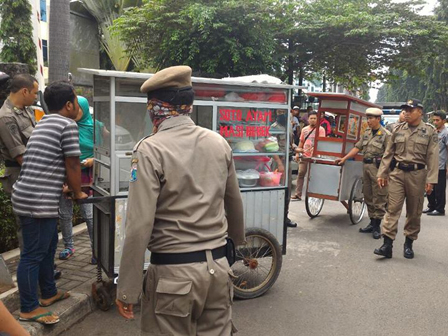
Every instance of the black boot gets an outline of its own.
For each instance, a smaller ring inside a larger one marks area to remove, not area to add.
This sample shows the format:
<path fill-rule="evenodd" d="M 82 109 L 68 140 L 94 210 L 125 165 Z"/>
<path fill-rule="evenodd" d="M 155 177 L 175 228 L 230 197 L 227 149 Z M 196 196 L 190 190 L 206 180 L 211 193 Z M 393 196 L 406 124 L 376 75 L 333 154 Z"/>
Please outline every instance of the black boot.
<path fill-rule="evenodd" d="M 407 237 L 406 238 L 404 246 L 404 257 L 408 259 L 410 259 L 414 258 L 414 253 L 412 248 L 413 240 Z"/>
<path fill-rule="evenodd" d="M 287 227 L 294 228 L 296 228 L 297 227 L 297 223 L 294 222 L 290 219 L 288 217 L 286 221 Z"/>
<path fill-rule="evenodd" d="M 384 236 L 384 242 L 382 246 L 378 249 L 376 249 L 374 250 L 374 254 L 375 254 L 386 257 L 387 258 L 392 258 L 392 254 L 393 240 L 390 238 L 386 236 Z"/>
<path fill-rule="evenodd" d="M 381 229 L 380 227 L 381 223 L 381 219 L 374 219 L 374 226 L 373 230 L 372 235 L 374 239 L 380 239 L 381 237 Z"/>
<path fill-rule="evenodd" d="M 375 219 L 371 218 L 370 221 L 370 222 L 365 228 L 361 228 L 360 227 L 359 232 L 364 233 L 371 233 L 373 232 L 374 224 Z"/>

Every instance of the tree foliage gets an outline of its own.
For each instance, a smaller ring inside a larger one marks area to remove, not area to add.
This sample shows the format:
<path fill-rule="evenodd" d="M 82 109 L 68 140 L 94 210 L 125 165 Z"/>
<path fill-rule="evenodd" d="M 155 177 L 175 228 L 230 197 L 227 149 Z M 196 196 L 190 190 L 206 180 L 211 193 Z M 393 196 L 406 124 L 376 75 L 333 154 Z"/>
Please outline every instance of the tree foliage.
<path fill-rule="evenodd" d="M 4 62 L 20 62 L 28 65 L 30 73 L 33 74 L 37 72 L 37 54 L 36 47 L 33 40 L 33 29 L 31 20 L 32 10 L 31 6 L 28 0 L 0 0 L 0 15 L 1 19 L 0 28 L 0 40 L 3 45 L 0 54 L 0 60 Z"/>
<path fill-rule="evenodd" d="M 149 2 L 140 8 L 134 8 L 128 11 L 121 17 L 115 21 L 114 31 L 126 43 L 129 53 L 139 59 L 141 64 L 158 69 L 174 65 L 183 64 L 190 65 L 195 72 L 203 76 L 241 75 L 273 72 L 273 54 L 275 43 L 270 25 L 270 1 L 262 0 L 217 0 L 213 1 L 205 0 L 196 1 L 186 0 L 156 0 Z"/>
<path fill-rule="evenodd" d="M 81 0 L 84 6 L 97 21 L 99 30 L 100 42 L 102 47 L 106 52 L 110 59 L 115 69 L 121 71 L 125 71 L 128 69 L 132 56 L 132 55 L 126 53 L 126 41 L 121 39 L 117 36 L 111 35 L 109 29 L 112 25 L 114 20 L 121 16 L 124 10 L 129 7 L 139 6 L 142 4 L 142 0 Z"/>
<path fill-rule="evenodd" d="M 427 111 L 441 109 L 448 110 L 448 43 L 444 43 L 441 48 L 435 48 L 432 52 L 432 57 L 427 59 L 423 62 L 419 62 L 413 72 L 405 70 L 391 70 L 393 75 L 387 84 L 383 85 L 378 94 L 377 101 L 402 101 L 414 97 L 422 100 Z M 442 22 L 448 23 L 448 0 L 439 0 L 439 5 L 436 10 L 436 18 Z"/>
<path fill-rule="evenodd" d="M 388 79 L 390 68 L 405 69 L 413 75 L 438 54 L 438 50 L 448 41 L 446 24 L 428 16 L 421 16 L 417 14 L 422 4 L 422 0 L 408 0 L 404 2 L 389 0 L 234 0 L 177 0 L 148 0 L 144 7 L 131 9 L 115 22 L 113 30 L 126 43 L 128 53 L 139 58 L 144 65 L 159 68 L 181 63 L 189 65 L 201 74 L 238 75 L 253 74 L 262 72 L 275 75 L 283 79 L 319 73 L 326 76 L 328 81 L 340 83 L 355 92 L 372 81 Z"/>
<path fill-rule="evenodd" d="M 378 80 L 383 80 L 389 76 L 388 67 L 408 69 L 411 73 L 419 69 L 420 64 L 425 63 L 434 56 L 437 46 L 442 45 L 447 38 L 445 25 L 431 17 L 424 17 L 417 14 L 421 1 L 398 2 L 389 0 L 316 0 L 312 1 L 290 1 L 294 3 L 300 3 L 297 20 L 290 20 L 289 38 L 293 40 L 294 44 L 292 51 L 295 67 L 303 66 L 307 72 L 319 72 L 326 75 L 327 79 L 343 84 L 350 89 L 356 89 L 364 84 Z"/>

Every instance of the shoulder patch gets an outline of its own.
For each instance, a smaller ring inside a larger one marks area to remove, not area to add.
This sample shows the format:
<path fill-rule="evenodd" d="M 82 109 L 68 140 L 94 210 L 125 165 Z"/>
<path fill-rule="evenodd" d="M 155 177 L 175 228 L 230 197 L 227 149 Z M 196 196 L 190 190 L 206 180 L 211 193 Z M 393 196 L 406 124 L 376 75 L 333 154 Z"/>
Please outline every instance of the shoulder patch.
<path fill-rule="evenodd" d="M 131 165 L 130 178 L 129 182 L 133 182 L 137 181 L 137 165 L 138 159 L 132 159 Z"/>
<path fill-rule="evenodd" d="M 18 132 L 18 127 L 16 123 L 14 122 L 7 122 L 6 125 L 11 135 L 16 135 Z"/>

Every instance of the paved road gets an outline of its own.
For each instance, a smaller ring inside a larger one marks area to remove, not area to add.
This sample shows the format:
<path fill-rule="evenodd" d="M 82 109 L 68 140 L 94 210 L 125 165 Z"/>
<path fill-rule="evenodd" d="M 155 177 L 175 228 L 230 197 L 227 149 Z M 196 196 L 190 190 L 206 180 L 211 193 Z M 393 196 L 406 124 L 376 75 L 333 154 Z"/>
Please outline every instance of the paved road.
<path fill-rule="evenodd" d="M 375 335 L 448 335 L 448 321 L 446 317 L 448 290 L 448 223 L 446 217 L 429 217 L 424 215 L 421 235 L 415 244 L 416 259 L 408 260 L 401 255 L 404 238 L 401 234 L 403 228 L 404 216 L 400 221 L 400 234 L 395 242 L 394 257 L 389 260 L 378 259 L 373 253 L 374 248 L 381 245 L 381 241 L 372 239 L 370 235 L 357 233 L 359 226 L 366 224 L 367 218 L 358 226 L 351 226 L 345 210 L 341 204 L 327 201 L 320 216 L 312 221 L 307 217 L 303 202 L 294 202 L 291 207 L 291 217 L 299 223 L 299 228 L 289 229 L 287 254 L 284 258 L 282 271 L 274 287 L 260 299 L 234 302 L 234 321 L 240 331 L 238 336 L 261 335 L 342 335 L 346 336 Z M 134 335 L 138 329 L 138 321 L 125 321 L 113 310 L 106 312 L 96 311 L 63 335 Z"/>

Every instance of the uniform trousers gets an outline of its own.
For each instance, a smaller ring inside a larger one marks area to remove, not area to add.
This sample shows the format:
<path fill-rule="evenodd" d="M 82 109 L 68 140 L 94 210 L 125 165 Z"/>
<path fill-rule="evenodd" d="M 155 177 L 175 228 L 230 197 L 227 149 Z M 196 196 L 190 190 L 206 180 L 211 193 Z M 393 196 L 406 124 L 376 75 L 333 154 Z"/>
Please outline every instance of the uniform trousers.
<path fill-rule="evenodd" d="M 14 184 L 18 179 L 20 172 L 21 168 L 19 167 L 7 167 L 5 170 L 5 175 L 4 173 L 5 178 L 2 179 L 2 185 L 5 192 L 9 198 L 11 198 Z M 23 250 L 23 240 L 21 227 L 21 223 L 19 218 L 14 212 L 14 218 L 16 223 L 17 229 L 17 234 L 20 252 L 21 251 Z"/>
<path fill-rule="evenodd" d="M 296 191 L 296 195 L 300 197 L 302 197 L 302 193 L 304 182 L 305 177 L 308 169 L 308 163 L 306 162 L 299 162 L 298 173 Z"/>
<path fill-rule="evenodd" d="M 441 169 L 443 170 L 439 170 L 438 179 L 438 183 L 434 186 L 434 190 L 431 194 L 427 196 L 428 200 L 428 208 L 432 210 L 436 210 L 441 213 L 445 213 L 446 197 L 446 179 L 447 175 L 445 169 Z"/>
<path fill-rule="evenodd" d="M 385 210 L 387 201 L 388 191 L 388 187 L 381 188 L 378 186 L 377 177 L 378 168 L 377 168 L 376 164 L 364 164 L 363 169 L 363 192 L 365 203 L 366 201 L 369 217 L 369 218 L 378 219 L 383 219 L 386 211 Z"/>
<path fill-rule="evenodd" d="M 202 262 L 172 265 L 150 265 L 147 271 L 143 287 L 141 322 L 141 335 L 161 335 L 184 336 L 188 335 L 209 336 L 228 336 L 233 334 L 236 330 L 232 322 L 233 286 L 230 276 L 231 270 L 226 257 L 213 260 L 211 252 L 207 250 L 207 262 Z"/>
<path fill-rule="evenodd" d="M 388 206 L 382 227 L 382 234 L 394 240 L 396 236 L 398 227 L 398 221 L 402 211 L 403 205 L 406 199 L 406 220 L 404 228 L 404 235 L 412 240 L 416 240 L 420 231 L 421 218 L 423 206 L 427 173 L 426 169 L 419 170 L 408 172 L 396 168 L 390 173 Z"/>

